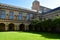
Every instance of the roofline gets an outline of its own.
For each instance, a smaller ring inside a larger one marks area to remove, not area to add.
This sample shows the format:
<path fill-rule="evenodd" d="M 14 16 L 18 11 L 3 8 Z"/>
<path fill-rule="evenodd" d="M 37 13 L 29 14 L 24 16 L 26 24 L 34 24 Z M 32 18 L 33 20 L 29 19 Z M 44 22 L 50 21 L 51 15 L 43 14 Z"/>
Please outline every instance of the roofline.
<path fill-rule="evenodd" d="M 52 10 L 52 9 L 45 6 L 39 5 L 42 7 L 44 7 Z"/>
<path fill-rule="evenodd" d="M 60 10 L 60 7 L 58 7 L 54 9 L 49 11 L 45 12 L 43 15 L 53 12 L 57 10 Z"/>
<path fill-rule="evenodd" d="M 38 11 L 30 9 L 29 9 L 16 6 L 12 5 L 11 5 L 0 3 L 0 5 L 2 5 L 12 7 L 16 8 L 20 9 L 18 8 L 25 10 L 36 12 Z"/>

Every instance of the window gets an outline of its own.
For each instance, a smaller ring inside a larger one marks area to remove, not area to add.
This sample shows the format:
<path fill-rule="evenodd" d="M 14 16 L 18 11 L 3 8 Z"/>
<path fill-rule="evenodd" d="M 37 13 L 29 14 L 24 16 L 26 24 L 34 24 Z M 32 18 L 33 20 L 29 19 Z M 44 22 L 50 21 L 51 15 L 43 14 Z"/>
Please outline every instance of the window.
<path fill-rule="evenodd" d="M 34 19 L 34 14 L 32 14 L 32 19 Z"/>
<path fill-rule="evenodd" d="M 46 8 L 44 8 L 44 11 L 46 11 Z"/>
<path fill-rule="evenodd" d="M 22 20 L 22 13 L 19 13 L 18 18 L 18 20 Z"/>
<path fill-rule="evenodd" d="M 0 13 L 0 18 L 3 19 L 5 18 L 5 10 L 1 10 Z"/>
<path fill-rule="evenodd" d="M 10 11 L 9 14 L 9 19 L 13 19 L 13 11 Z"/>
<path fill-rule="evenodd" d="M 30 20 L 30 14 L 27 14 L 26 16 L 26 20 Z"/>
<path fill-rule="evenodd" d="M 42 13 L 42 10 L 41 10 L 39 11 L 38 12 L 38 13 Z"/>

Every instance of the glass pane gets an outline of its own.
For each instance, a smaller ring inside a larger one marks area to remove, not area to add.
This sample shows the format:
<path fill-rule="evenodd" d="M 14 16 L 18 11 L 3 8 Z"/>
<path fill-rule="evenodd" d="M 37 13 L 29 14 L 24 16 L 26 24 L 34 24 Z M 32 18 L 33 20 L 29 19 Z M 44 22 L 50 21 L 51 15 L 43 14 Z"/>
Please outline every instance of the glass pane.
<path fill-rule="evenodd" d="M 5 17 L 5 10 L 1 10 L 0 14 L 0 18 L 4 19 Z"/>
<path fill-rule="evenodd" d="M 13 15 L 13 12 L 11 11 L 10 10 L 9 15 Z"/>
<path fill-rule="evenodd" d="M 26 20 L 30 20 L 30 14 L 27 14 L 26 16 Z"/>
<path fill-rule="evenodd" d="M 13 19 L 13 16 L 9 16 L 9 19 Z"/>
<path fill-rule="evenodd" d="M 18 18 L 18 20 L 22 20 L 22 13 L 19 13 Z"/>
<path fill-rule="evenodd" d="M 32 14 L 32 20 L 34 18 L 34 14 Z"/>
<path fill-rule="evenodd" d="M 13 19 L 13 12 L 11 10 L 9 13 L 9 19 Z"/>

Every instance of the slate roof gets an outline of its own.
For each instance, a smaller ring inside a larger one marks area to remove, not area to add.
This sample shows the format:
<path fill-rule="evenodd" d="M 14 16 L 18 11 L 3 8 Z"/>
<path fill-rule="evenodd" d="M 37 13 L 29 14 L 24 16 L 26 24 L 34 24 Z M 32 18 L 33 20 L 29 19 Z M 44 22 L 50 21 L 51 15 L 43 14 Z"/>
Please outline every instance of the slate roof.
<path fill-rule="evenodd" d="M 56 8 L 46 12 L 43 12 L 42 15 L 44 15 L 55 11 L 60 10 L 60 7 L 58 7 Z"/>

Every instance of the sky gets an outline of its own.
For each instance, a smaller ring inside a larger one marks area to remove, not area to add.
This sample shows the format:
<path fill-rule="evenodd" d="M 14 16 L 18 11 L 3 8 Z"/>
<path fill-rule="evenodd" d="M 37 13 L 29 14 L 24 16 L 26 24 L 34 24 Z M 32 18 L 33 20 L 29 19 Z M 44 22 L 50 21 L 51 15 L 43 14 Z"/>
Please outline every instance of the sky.
<path fill-rule="evenodd" d="M 25 8 L 31 9 L 32 5 L 32 2 L 35 0 L 0 0 L 0 3 L 11 5 L 17 6 Z M 60 6 L 60 0 L 38 0 L 40 3 L 40 5 L 53 9 Z"/>

